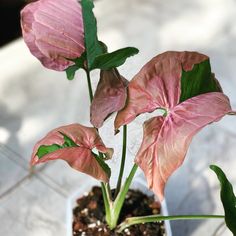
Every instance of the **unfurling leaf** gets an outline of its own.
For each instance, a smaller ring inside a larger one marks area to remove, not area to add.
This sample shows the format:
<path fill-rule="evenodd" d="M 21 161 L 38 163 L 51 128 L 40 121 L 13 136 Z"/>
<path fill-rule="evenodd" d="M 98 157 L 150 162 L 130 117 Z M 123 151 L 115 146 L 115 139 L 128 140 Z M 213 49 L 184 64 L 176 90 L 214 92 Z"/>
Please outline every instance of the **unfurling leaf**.
<path fill-rule="evenodd" d="M 113 150 L 109 148 L 105 147 L 100 137 L 95 128 L 86 127 L 78 124 L 72 124 L 66 126 L 60 127 L 51 131 L 40 141 L 35 145 L 31 160 L 31 164 L 33 165 L 51 160 L 61 159 L 66 161 L 71 167 L 77 170 L 92 176 L 97 179 L 103 181 L 107 182 L 110 176 L 110 169 L 101 158 L 99 159 L 92 151 L 95 147 L 99 152 L 104 153 L 110 157 L 112 156 Z"/>
<path fill-rule="evenodd" d="M 222 92 L 217 80 L 213 77 L 208 63 L 210 59 L 206 56 L 196 52 L 167 52 L 157 56 L 147 63 L 135 77 L 130 82 L 128 86 L 128 96 L 125 108 L 118 112 L 115 121 L 115 129 L 118 130 L 120 126 L 127 124 L 134 120 L 140 114 L 153 111 L 160 108 L 166 110 L 165 116 L 158 116 L 149 120 L 144 123 L 144 132 L 142 144 L 136 156 L 135 162 L 141 167 L 145 174 L 150 188 L 157 194 L 160 199 L 163 199 L 165 185 L 168 179 L 171 175 L 183 162 L 193 136 L 206 125 L 218 120 L 231 111 L 230 103 L 228 99 Z"/>
<path fill-rule="evenodd" d="M 133 56 L 139 52 L 140 51 L 136 48 L 132 47 L 125 47 L 127 48 L 123 48 L 110 53 L 107 53 L 97 56 L 94 61 L 92 65 L 91 64 L 91 69 L 96 69 L 108 70 L 119 67 L 120 66 L 125 63 L 126 59 L 129 57 Z"/>
<path fill-rule="evenodd" d="M 233 235 L 236 235 L 236 197 L 233 191 L 233 188 L 231 184 L 227 178 L 224 173 L 218 166 L 212 165 L 209 167 L 214 171 L 218 178 L 220 182 L 221 186 L 221 200 L 224 208 L 225 214 L 225 221 L 228 228 L 232 231 Z"/>
<path fill-rule="evenodd" d="M 93 101 L 91 105 L 91 122 L 95 127 L 100 128 L 102 125 L 105 119 L 112 113 L 121 110 L 125 105 L 126 100 L 127 96 L 127 92 L 126 90 L 128 83 L 128 81 L 120 75 L 117 69 L 111 69 L 113 70 L 105 71 L 101 71 L 100 78 L 94 97 Z"/>
<path fill-rule="evenodd" d="M 78 69 L 79 68 L 75 65 L 68 67 L 66 70 L 67 79 L 69 80 L 73 80 L 76 72 Z"/>

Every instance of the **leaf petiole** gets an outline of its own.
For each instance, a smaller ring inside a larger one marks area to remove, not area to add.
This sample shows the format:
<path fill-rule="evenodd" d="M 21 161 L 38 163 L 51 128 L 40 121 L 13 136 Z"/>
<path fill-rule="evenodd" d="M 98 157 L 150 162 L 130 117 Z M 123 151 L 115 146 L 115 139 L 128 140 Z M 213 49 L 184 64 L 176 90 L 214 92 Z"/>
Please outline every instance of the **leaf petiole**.
<path fill-rule="evenodd" d="M 182 215 L 168 216 L 154 215 L 149 215 L 151 216 L 132 217 L 128 218 L 118 226 L 118 232 L 120 233 L 126 228 L 136 224 L 141 224 L 155 222 L 167 220 L 197 220 L 215 218 L 220 218 L 218 219 L 224 218 L 224 215 Z"/>

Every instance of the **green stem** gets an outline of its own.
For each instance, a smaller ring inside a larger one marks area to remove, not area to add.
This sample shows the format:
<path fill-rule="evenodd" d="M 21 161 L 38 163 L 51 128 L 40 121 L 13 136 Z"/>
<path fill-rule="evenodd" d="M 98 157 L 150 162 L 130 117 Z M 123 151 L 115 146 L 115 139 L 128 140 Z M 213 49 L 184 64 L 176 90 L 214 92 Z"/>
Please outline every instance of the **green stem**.
<path fill-rule="evenodd" d="M 128 218 L 118 226 L 118 232 L 122 232 L 125 228 L 132 226 L 131 225 L 147 223 L 162 221 L 167 220 L 197 220 L 213 218 L 224 218 L 224 215 L 182 215 L 168 216 L 154 215 L 150 215 L 150 216 L 132 217 Z"/>
<path fill-rule="evenodd" d="M 90 103 L 92 103 L 93 97 L 92 84 L 91 86 L 90 72 L 87 68 L 85 71 L 86 73 L 88 86 L 90 101 Z"/>
<path fill-rule="evenodd" d="M 115 197 L 117 196 L 119 192 L 121 187 L 122 181 L 124 170 L 126 156 L 127 142 L 127 125 L 124 125 L 123 128 L 123 142 L 122 153 L 122 157 L 121 162 L 119 175 L 117 184 L 116 188 Z"/>
<path fill-rule="evenodd" d="M 130 186 L 134 176 L 136 172 L 138 167 L 137 164 L 134 164 L 129 175 L 126 180 L 124 184 L 116 198 L 111 209 L 111 220 L 112 221 L 108 222 L 110 228 L 113 229 L 117 226 L 117 222 L 123 205 L 125 198 Z"/>
<path fill-rule="evenodd" d="M 110 196 L 108 184 L 101 182 L 101 186 L 103 198 L 104 201 L 106 220 L 109 221 L 111 217 L 111 210 L 110 212 L 111 206 L 111 200 L 109 196 Z"/>
<path fill-rule="evenodd" d="M 109 220 L 111 216 L 111 204 L 112 206 L 111 193 L 109 183 L 105 183 L 101 182 L 101 186 L 102 192 L 105 208 L 106 215 L 106 219 L 108 219 Z M 86 72 L 88 88 L 89 92 L 90 102 L 91 104 L 93 100 L 93 93 L 92 88 L 90 75 L 90 71 L 87 69 L 84 71 Z M 99 155 L 102 160 L 103 158 L 103 154 L 99 152 Z"/>

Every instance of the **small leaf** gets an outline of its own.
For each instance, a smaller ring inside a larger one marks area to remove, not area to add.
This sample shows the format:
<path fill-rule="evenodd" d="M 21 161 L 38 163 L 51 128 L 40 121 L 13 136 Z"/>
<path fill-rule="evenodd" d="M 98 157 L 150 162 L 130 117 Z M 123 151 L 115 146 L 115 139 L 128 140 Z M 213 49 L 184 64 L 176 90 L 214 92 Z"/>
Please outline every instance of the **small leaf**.
<path fill-rule="evenodd" d="M 86 57 L 86 53 L 84 53 L 78 58 L 74 59 L 70 59 L 66 58 L 66 59 L 74 62 L 75 64 L 69 67 L 64 71 L 66 71 L 67 79 L 69 80 L 73 80 L 75 75 L 75 72 L 80 69 L 84 69 L 84 65 Z"/>
<path fill-rule="evenodd" d="M 111 175 L 111 169 L 110 168 L 104 161 L 100 156 L 93 153 L 95 157 L 96 160 L 102 168 L 106 173 L 108 177 L 109 179 Z"/>
<path fill-rule="evenodd" d="M 84 28 L 85 38 L 86 54 L 88 66 L 89 70 L 95 58 L 95 57 L 102 54 L 104 49 L 100 42 L 98 41 L 97 32 L 97 24 L 96 19 L 92 11 L 94 7 L 93 1 L 91 0 L 82 0 L 81 2 L 83 17 Z"/>
<path fill-rule="evenodd" d="M 125 47 L 127 48 L 120 49 L 110 53 L 107 53 L 97 56 L 94 61 L 91 67 L 91 69 L 95 69 L 96 68 L 104 70 L 109 70 L 120 66 L 125 63 L 126 59 L 138 53 L 140 51 L 136 48 L 132 47 Z"/>
<path fill-rule="evenodd" d="M 97 159 L 91 149 L 95 149 L 105 155 L 111 157 L 113 153 L 113 149 L 107 148 L 102 141 L 96 129 L 91 127 L 87 127 L 79 124 L 70 124 L 72 125 L 63 126 L 53 130 L 49 133 L 35 145 L 31 159 L 31 165 L 34 165 L 45 162 L 60 159 L 66 161 L 71 167 L 78 171 L 82 172 L 91 176 L 101 181 L 108 182 L 110 174 L 109 168 L 106 164 L 102 162 L 104 160 L 97 160 Z"/>
<path fill-rule="evenodd" d="M 221 199 L 225 212 L 225 221 L 228 228 L 232 231 L 233 235 L 236 235 L 236 198 L 234 194 L 232 185 L 231 184 L 228 180 L 224 173 L 218 166 L 212 165 L 210 167 L 216 174 L 220 182 L 221 186 Z"/>
<path fill-rule="evenodd" d="M 67 79 L 69 80 L 73 80 L 75 75 L 75 73 L 78 69 L 79 68 L 75 65 L 68 67 L 66 70 Z"/>
<path fill-rule="evenodd" d="M 90 109 L 90 120 L 94 127 L 100 128 L 105 120 L 114 112 L 121 110 L 125 105 L 126 100 L 127 96 L 127 89 L 128 81 L 120 75 L 117 69 L 110 70 L 101 70 L 100 77 L 92 103 Z"/>
<path fill-rule="evenodd" d="M 182 102 L 192 97 L 202 94 L 210 92 L 222 92 L 222 90 L 220 86 L 218 81 L 215 79 L 214 74 L 211 73 L 211 68 L 209 59 L 207 59 L 199 63 L 194 65 L 192 70 L 188 71 L 182 71 L 181 84 L 181 93 L 180 102 Z"/>

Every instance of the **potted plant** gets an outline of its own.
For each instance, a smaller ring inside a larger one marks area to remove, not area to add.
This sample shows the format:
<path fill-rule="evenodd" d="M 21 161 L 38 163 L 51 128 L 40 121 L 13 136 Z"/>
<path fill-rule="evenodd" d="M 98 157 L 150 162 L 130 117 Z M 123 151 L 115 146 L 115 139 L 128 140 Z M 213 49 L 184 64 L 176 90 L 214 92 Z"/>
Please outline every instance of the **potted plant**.
<path fill-rule="evenodd" d="M 159 235 L 164 235 L 163 226 L 161 222 L 166 220 L 187 219 L 224 218 L 229 229 L 236 235 L 236 199 L 231 185 L 221 169 L 213 164 L 211 168 L 217 175 L 221 184 L 221 198 L 225 211 L 225 215 L 200 215 L 164 216 L 160 214 L 160 205 L 152 198 L 146 196 L 139 191 L 129 190 L 134 178 L 137 169 L 141 168 L 147 180 L 148 186 L 158 197 L 159 201 L 163 201 L 165 184 L 173 172 L 183 163 L 187 150 L 194 135 L 208 124 L 219 120 L 226 115 L 235 115 L 231 108 L 228 97 L 224 94 L 220 85 L 211 70 L 209 58 L 205 55 L 195 52 L 179 52 L 169 51 L 156 56 L 147 63 L 143 67 L 130 82 L 121 75 L 117 68 L 126 62 L 127 58 L 138 53 L 138 49 L 131 47 L 123 48 L 109 53 L 106 44 L 98 40 L 97 32 L 96 19 L 92 11 L 94 6 L 92 0 L 40 0 L 26 6 L 21 13 L 21 25 L 24 39 L 32 54 L 38 58 L 44 66 L 50 69 L 61 71 L 65 71 L 69 80 L 74 79 L 76 71 L 80 69 L 84 70 L 86 75 L 91 104 L 90 114 L 91 118 L 91 128 L 78 123 L 62 126 L 51 131 L 35 145 L 31 161 L 32 165 L 58 159 L 63 159 L 73 168 L 89 175 L 101 182 L 101 188 L 93 188 L 88 195 L 78 199 L 78 206 L 74 211 L 74 235 L 156 235 L 158 230 Z M 116 188 L 111 190 L 109 182 L 112 171 L 106 161 L 112 158 L 114 150 L 106 146 L 99 134 L 99 128 L 105 125 L 105 121 L 113 112 L 117 112 L 114 122 L 114 130 L 116 135 L 123 126 L 123 141 L 121 161 Z M 123 181 L 124 168 L 126 157 L 127 135 L 127 125 L 133 121 L 141 113 L 158 111 L 157 115 L 144 122 L 142 143 L 134 159 L 134 163 L 126 180 Z M 90 72 L 96 69 L 100 70 L 100 79 L 94 94 L 91 84 Z"/>

